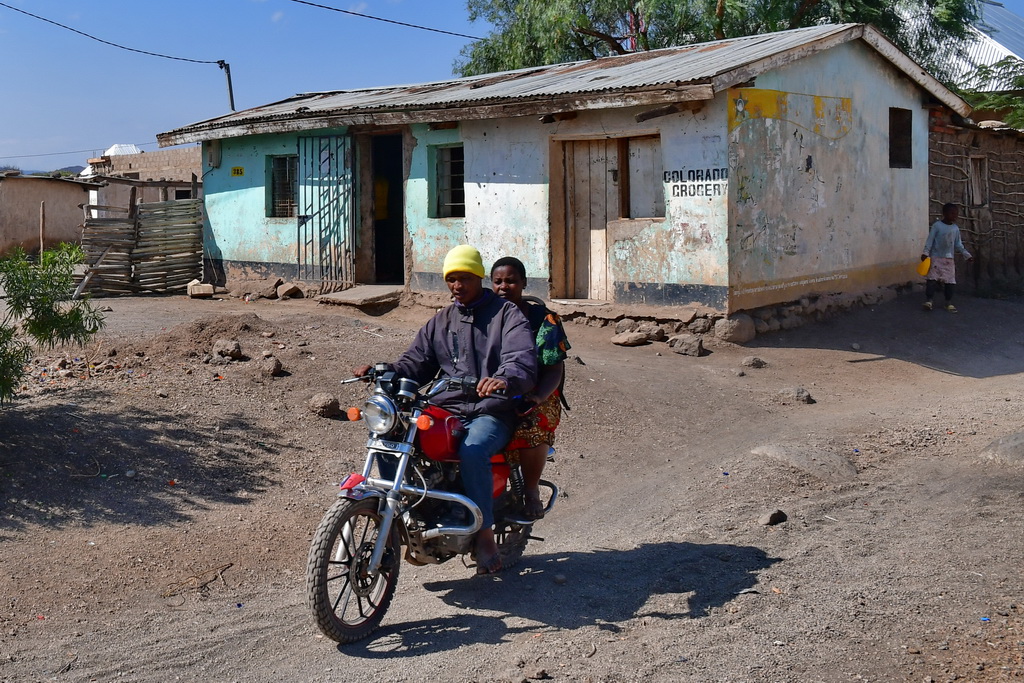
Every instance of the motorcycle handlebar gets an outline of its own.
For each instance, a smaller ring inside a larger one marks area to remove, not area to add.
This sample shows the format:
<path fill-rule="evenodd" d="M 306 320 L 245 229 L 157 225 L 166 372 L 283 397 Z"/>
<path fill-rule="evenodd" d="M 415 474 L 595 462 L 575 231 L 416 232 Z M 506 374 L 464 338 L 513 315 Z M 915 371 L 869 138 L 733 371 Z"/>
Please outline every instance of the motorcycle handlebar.
<path fill-rule="evenodd" d="M 476 389 L 481 379 L 473 376 L 447 376 L 437 380 L 425 394 L 428 399 L 450 388 L 456 390 L 476 393 Z M 379 363 L 366 369 L 364 374 L 345 379 L 340 382 L 345 384 L 363 381 L 373 382 L 381 375 L 390 370 L 387 364 Z M 505 389 L 498 389 L 487 396 L 503 400 L 508 400 L 519 397 L 508 396 Z"/>

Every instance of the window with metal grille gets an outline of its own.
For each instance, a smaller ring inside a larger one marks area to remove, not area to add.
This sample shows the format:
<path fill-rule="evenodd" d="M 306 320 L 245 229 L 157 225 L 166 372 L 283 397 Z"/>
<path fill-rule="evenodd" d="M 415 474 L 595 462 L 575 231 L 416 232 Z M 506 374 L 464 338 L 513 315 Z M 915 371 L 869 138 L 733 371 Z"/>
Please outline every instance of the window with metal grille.
<path fill-rule="evenodd" d="M 436 147 L 436 206 L 432 217 L 466 217 L 464 182 L 464 149 L 462 145 Z"/>
<path fill-rule="evenodd" d="M 270 192 L 267 217 L 293 217 L 297 215 L 297 189 L 298 159 L 297 155 L 270 157 L 269 171 L 270 179 Z"/>
<path fill-rule="evenodd" d="M 899 108 L 889 108 L 889 168 L 913 168 L 912 141 L 912 114 L 911 110 Z"/>

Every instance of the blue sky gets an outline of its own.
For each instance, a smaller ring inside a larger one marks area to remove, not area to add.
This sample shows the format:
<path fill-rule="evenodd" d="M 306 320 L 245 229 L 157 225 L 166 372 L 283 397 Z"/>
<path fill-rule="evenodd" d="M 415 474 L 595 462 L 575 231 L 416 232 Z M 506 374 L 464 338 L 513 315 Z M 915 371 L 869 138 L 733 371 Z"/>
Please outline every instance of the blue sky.
<path fill-rule="evenodd" d="M 2 0 L 3 3 L 111 42 L 136 49 L 195 60 L 224 60 L 230 64 L 236 110 L 284 99 L 296 93 L 439 80 L 451 77 L 453 62 L 469 39 L 375 21 L 283 0 L 90 0 Z M 83 163 L 115 143 L 149 143 L 141 149 L 156 150 L 155 134 L 229 112 L 225 74 L 216 64 L 200 64 L 164 59 L 122 50 L 0 6 L 0 54 L 4 55 L 4 75 L 0 82 L 0 165 L 13 165 L 26 170 L 48 170 Z M 464 0 L 317 0 L 319 4 L 473 36 L 484 36 L 489 30 L 469 23 Z"/>
<path fill-rule="evenodd" d="M 99 38 L 139 50 L 195 60 L 224 60 L 230 64 L 237 110 L 284 99 L 296 93 L 440 80 L 452 76 L 452 64 L 469 39 L 370 20 L 283 0 L 90 0 L 0 0 L 4 3 Z M 137 143 L 146 151 L 157 149 L 155 134 L 222 114 L 229 110 L 225 75 L 217 65 L 170 60 L 122 50 L 0 6 L 0 42 L 5 68 L 0 84 L 0 165 L 13 165 L 26 170 L 48 170 L 83 163 L 115 143 Z M 469 23 L 464 0 L 319 0 L 319 4 L 471 36 L 485 36 L 490 27 Z M 1005 7 L 1024 17 L 1024 0 L 1005 0 Z"/>

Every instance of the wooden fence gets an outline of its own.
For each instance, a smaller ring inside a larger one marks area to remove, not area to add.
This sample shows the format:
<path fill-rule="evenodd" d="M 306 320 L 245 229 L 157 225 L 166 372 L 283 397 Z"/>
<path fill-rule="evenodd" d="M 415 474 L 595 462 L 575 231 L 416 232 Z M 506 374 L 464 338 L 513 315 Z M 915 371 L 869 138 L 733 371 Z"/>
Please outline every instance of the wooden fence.
<path fill-rule="evenodd" d="M 132 188 L 128 208 L 91 205 L 84 205 L 85 215 L 82 244 L 86 254 L 87 268 L 76 292 L 76 296 L 86 291 L 96 294 L 129 294 L 183 290 L 192 279 L 203 279 L 202 199 L 191 199 L 135 204 L 136 188 Z"/>

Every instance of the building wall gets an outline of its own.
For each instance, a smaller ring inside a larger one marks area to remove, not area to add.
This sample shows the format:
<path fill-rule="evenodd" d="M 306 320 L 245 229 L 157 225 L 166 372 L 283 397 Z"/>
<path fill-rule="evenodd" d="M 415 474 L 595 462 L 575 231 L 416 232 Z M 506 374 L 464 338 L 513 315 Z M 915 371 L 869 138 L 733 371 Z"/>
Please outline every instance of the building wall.
<path fill-rule="evenodd" d="M 732 311 L 791 301 L 817 293 L 857 291 L 912 279 L 922 230 L 927 226 L 927 118 L 919 88 L 867 47 L 853 42 L 819 53 L 758 77 L 753 87 L 735 89 L 687 110 L 637 122 L 650 108 L 586 111 L 545 124 L 536 115 L 466 122 L 438 131 L 427 125 L 411 125 L 405 148 L 409 170 L 405 183 L 406 272 L 412 289 L 443 290 L 440 274 L 445 253 L 455 245 L 468 242 L 480 248 L 486 264 L 503 255 L 519 256 L 527 267 L 533 294 L 563 296 L 567 271 L 565 203 L 570 181 L 562 160 L 565 149 L 579 141 L 654 135 L 659 141 L 662 176 L 649 191 L 664 197 L 664 218 L 609 219 L 607 233 L 609 297 L 617 302 L 665 305 L 699 303 Z M 220 168 L 204 169 L 210 257 L 250 268 L 254 274 L 288 274 L 296 255 L 296 219 L 266 217 L 266 157 L 296 152 L 297 134 L 277 134 L 222 140 Z M 435 154 L 439 145 L 464 144 L 466 218 L 435 218 L 430 213 Z M 912 168 L 889 168 L 889 107 L 912 112 Z"/>
<path fill-rule="evenodd" d="M 1024 290 L 1024 231 L 1020 199 L 1024 194 L 1024 169 L 1020 161 L 1024 152 L 1024 133 L 1006 128 L 992 130 L 953 125 L 947 113 L 933 112 L 930 139 L 930 223 L 941 218 L 941 206 L 948 201 L 960 204 L 959 226 L 965 246 L 975 259 L 969 264 L 960 258 L 956 259 L 958 289 L 989 296 L 1020 295 Z M 927 235 L 926 226 L 921 226 L 918 236 L 922 247 Z"/>
<path fill-rule="evenodd" d="M 295 273 L 297 218 L 268 217 L 267 165 L 269 156 L 296 154 L 298 136 L 295 132 L 225 139 L 220 141 L 220 166 L 211 169 L 204 155 L 203 177 L 206 214 L 204 229 L 204 241 L 209 259 L 234 271 L 217 278 L 242 277 L 284 276 Z"/>
<path fill-rule="evenodd" d="M 729 91 L 730 201 L 735 208 L 730 219 L 730 311 L 795 300 L 810 294 L 862 290 L 911 280 L 920 248 L 921 232 L 928 222 L 927 129 L 928 112 L 922 105 L 922 92 L 874 52 L 858 43 L 848 43 L 757 77 L 756 88 L 740 88 Z M 912 168 L 889 168 L 889 107 L 908 109 L 912 112 Z"/>
<path fill-rule="evenodd" d="M 615 299 L 653 303 L 684 303 L 696 299 L 721 299 L 727 284 L 726 238 L 727 232 L 727 150 L 723 99 L 697 112 L 678 113 L 638 124 L 635 117 L 643 108 L 582 112 L 572 119 L 546 124 L 532 116 L 483 121 L 463 121 L 457 129 L 432 131 L 426 126 L 412 126 L 416 138 L 406 196 L 406 213 L 413 257 L 413 288 L 441 289 L 440 273 L 445 253 L 452 247 L 465 241 L 479 247 L 486 264 L 508 254 L 524 261 L 534 295 L 549 296 L 546 281 L 556 282 L 564 276 L 565 260 L 558 257 L 557 233 L 564 222 L 559 214 L 565 189 L 559 160 L 564 144 L 576 140 L 620 138 L 644 135 L 660 135 L 663 173 L 652 190 L 665 196 L 665 217 L 660 219 L 612 219 L 609 224 L 608 263 Z M 433 148 L 461 141 L 465 147 L 466 218 L 431 218 L 428 214 Z"/>
<path fill-rule="evenodd" d="M 97 175 L 119 175 L 141 180 L 156 180 L 160 179 L 190 181 L 192 174 L 202 176 L 202 148 L 196 144 L 186 147 L 164 149 L 136 154 L 116 155 L 101 158 L 102 162 L 90 164 Z"/>
<path fill-rule="evenodd" d="M 19 245 L 29 252 L 38 252 L 40 245 L 40 204 L 45 201 L 45 222 L 44 247 L 50 248 L 62 242 L 80 243 L 84 212 L 78 205 L 88 203 L 88 186 L 58 179 L 16 176 L 0 178 L 0 255 Z"/>

